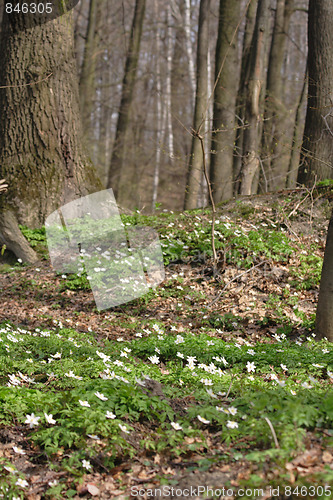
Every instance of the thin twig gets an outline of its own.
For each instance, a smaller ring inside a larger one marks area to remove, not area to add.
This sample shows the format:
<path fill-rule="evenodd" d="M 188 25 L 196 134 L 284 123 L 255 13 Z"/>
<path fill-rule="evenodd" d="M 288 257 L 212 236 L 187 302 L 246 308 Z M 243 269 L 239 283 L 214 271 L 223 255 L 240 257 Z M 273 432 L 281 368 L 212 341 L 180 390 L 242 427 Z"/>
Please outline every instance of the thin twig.
<path fill-rule="evenodd" d="M 199 140 L 201 145 L 203 160 L 203 164 L 204 174 L 208 189 L 210 202 L 212 207 L 212 219 L 211 236 L 213 256 L 213 261 L 214 275 L 216 270 L 217 260 L 217 255 L 215 245 L 215 223 L 216 209 L 212 193 L 211 185 L 208 174 L 206 160 L 205 146 L 204 143 L 203 136 L 196 131 L 192 131 Z"/>
<path fill-rule="evenodd" d="M 310 225 L 312 224 L 313 210 L 314 205 L 313 192 L 315 188 L 317 181 L 317 175 L 315 175 L 315 178 L 314 183 L 310 191 L 309 192 L 311 198 L 311 202 L 310 219 Z"/>
<path fill-rule="evenodd" d="M 274 441 L 276 448 L 280 448 L 279 442 L 278 442 L 276 434 L 273 426 L 269 418 L 267 417 L 265 417 L 265 419 L 269 426 L 273 436 Z"/>
<path fill-rule="evenodd" d="M 51 73 L 42 79 L 34 82 L 22 84 L 20 85 L 16 85 L 0 86 L 0 89 L 13 88 L 21 88 L 36 85 L 39 83 L 41 83 L 49 79 L 53 74 L 54 73 Z"/>
<path fill-rule="evenodd" d="M 229 396 L 231 389 L 233 381 L 234 373 L 231 378 L 231 380 L 227 393 L 225 397 L 227 399 Z"/>
<path fill-rule="evenodd" d="M 208 308 L 210 307 L 218 301 L 227 287 L 233 282 L 242 276 L 250 272 L 254 269 L 266 263 L 269 263 L 269 261 L 265 260 L 245 271 L 231 279 L 223 288 L 211 303 L 210 303 L 205 307 Z"/>
<path fill-rule="evenodd" d="M 333 135 L 333 133 L 327 121 L 327 117 L 330 116 L 332 116 L 332 112 L 330 112 L 325 116 L 321 115 L 324 121 L 328 131 L 331 135 L 332 137 Z"/>
<path fill-rule="evenodd" d="M 296 206 L 289 214 L 287 217 L 289 219 L 298 209 L 301 204 L 309 197 L 309 192 Z"/>
<path fill-rule="evenodd" d="M 267 194 L 268 190 L 268 183 L 264 167 L 263 166 L 263 162 L 261 158 L 259 156 L 259 161 L 262 172 L 264 178 L 265 184 L 265 191 Z"/>

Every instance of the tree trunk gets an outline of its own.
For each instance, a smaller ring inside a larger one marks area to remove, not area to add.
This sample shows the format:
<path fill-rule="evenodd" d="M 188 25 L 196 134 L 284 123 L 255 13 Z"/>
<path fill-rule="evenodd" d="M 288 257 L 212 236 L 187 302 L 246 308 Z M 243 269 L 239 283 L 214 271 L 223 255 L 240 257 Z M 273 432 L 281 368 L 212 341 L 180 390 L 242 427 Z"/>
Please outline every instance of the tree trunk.
<path fill-rule="evenodd" d="M 319 340 L 325 337 L 333 343 L 333 214 L 332 214 L 328 230 L 325 252 L 321 278 L 319 295 L 316 316 L 316 338 Z"/>
<path fill-rule="evenodd" d="M 162 91 L 161 68 L 161 42 L 160 31 L 158 23 L 159 15 L 157 0 L 154 0 L 154 10 L 156 26 L 155 40 L 156 42 L 156 116 L 156 123 L 157 127 L 156 132 L 156 151 L 154 171 L 153 184 L 152 207 L 152 212 L 154 212 L 156 208 L 160 173 L 161 160 L 162 138 L 164 134 L 162 126 Z"/>
<path fill-rule="evenodd" d="M 36 262 L 39 258 L 35 252 L 31 247 L 26 239 L 21 232 L 18 225 L 17 220 L 13 212 L 9 210 L 5 210 L 0 212 L 0 243 L 5 245 L 6 249 L 10 250 L 14 253 L 17 258 L 22 259 L 22 261 L 30 264 Z"/>
<path fill-rule="evenodd" d="M 81 71 L 79 86 L 80 105 L 83 128 L 83 132 L 85 141 L 91 144 L 92 132 L 93 131 L 92 120 L 93 105 L 96 91 L 96 47 L 98 43 L 96 33 L 97 11 L 97 0 L 90 0 L 89 9 L 88 25 L 87 30 L 84 49 L 84 53 Z"/>
<path fill-rule="evenodd" d="M 204 136 L 205 131 L 207 108 L 208 104 L 207 100 L 208 78 L 208 66 L 207 62 L 209 45 L 209 30 L 210 0 L 201 0 L 200 5 L 197 51 L 197 65 L 196 88 L 195 110 L 194 113 L 193 130 Z M 185 210 L 197 208 L 198 196 L 200 189 L 203 165 L 203 154 L 200 140 L 193 134 L 190 159 L 188 169 L 188 178 L 185 196 Z"/>
<path fill-rule="evenodd" d="M 286 132 L 290 127 L 290 110 L 287 109 L 284 103 L 284 97 L 282 75 L 282 70 L 285 54 L 291 16 L 293 12 L 293 8 L 294 0 L 277 0 L 273 33 L 268 65 L 264 122 L 262 141 L 262 147 L 264 159 L 263 166 L 268 186 L 268 190 L 272 190 L 284 187 L 286 174 L 288 169 L 290 153 L 290 140 L 286 136 Z"/>
<path fill-rule="evenodd" d="M 310 0 L 308 18 L 308 72 L 309 76 L 308 85 L 308 101 L 301 157 L 301 164 L 298 176 L 298 183 L 310 186 L 317 180 L 322 180 L 326 178 L 333 178 L 332 160 L 333 156 L 333 60 L 333 31 L 332 27 L 333 7 L 333 0 Z"/>
<path fill-rule="evenodd" d="M 219 25 L 215 59 L 215 82 L 211 164 L 210 171 L 214 202 L 217 203 L 232 197 L 233 193 L 233 159 L 235 136 L 235 110 L 239 77 L 239 63 L 237 55 L 237 29 L 240 17 L 241 0 L 235 0 L 231 2 L 227 0 L 220 0 Z"/>
<path fill-rule="evenodd" d="M 166 76 L 165 105 L 166 114 L 167 146 L 168 144 L 169 156 L 170 162 L 172 163 L 174 159 L 174 138 L 173 134 L 172 113 L 172 67 L 173 45 L 173 41 L 171 8 L 170 3 L 167 7 L 166 21 L 167 25 L 167 53 Z"/>
<path fill-rule="evenodd" d="M 243 157 L 242 170 L 241 195 L 248 195 L 253 194 L 252 186 L 254 178 L 260 165 L 259 146 L 259 127 L 261 110 L 260 107 L 260 96 L 262 88 L 264 76 L 264 72 L 265 50 L 268 27 L 269 5 L 269 0 L 259 0 L 258 4 L 255 28 L 253 35 L 253 40 L 249 68 L 249 78 L 246 84 L 247 95 L 245 115 L 245 123 L 246 127 L 244 131 L 243 144 Z"/>
<path fill-rule="evenodd" d="M 235 195 L 239 192 L 240 184 L 240 178 L 242 162 L 244 125 L 245 117 L 246 91 L 246 83 L 249 77 L 250 57 L 253 40 L 253 34 L 255 26 L 257 6 L 258 0 L 252 0 L 248 6 L 246 14 L 246 20 L 242 51 L 241 70 L 240 79 L 236 103 L 237 126 L 236 133 L 235 148 L 233 162 L 233 176 L 235 181 L 235 185 L 233 191 Z"/>
<path fill-rule="evenodd" d="M 10 233 L 14 240 L 10 245 L 21 244 L 21 237 L 18 229 L 17 222 L 31 226 L 41 226 L 49 214 L 65 203 L 101 187 L 94 170 L 82 149 L 78 91 L 77 70 L 74 52 L 73 15 L 72 11 L 47 23 L 39 24 L 23 14 L 4 14 L 1 42 L 2 63 L 0 70 L 0 157 L 0 177 L 4 177 L 9 185 L 8 191 L 0 197 L 0 211 L 2 215 L 0 226 L 0 232 L 8 238 Z M 11 231 L 7 232 L 7 211 L 16 217 L 16 227 L 10 222 Z"/>
<path fill-rule="evenodd" d="M 307 85 L 308 73 L 306 68 L 306 73 L 304 77 L 304 81 L 302 89 L 296 111 L 294 126 L 289 165 L 286 184 L 287 188 L 293 189 L 296 187 L 298 171 L 299 167 L 300 159 L 300 153 L 302 142 L 302 138 L 304 130 L 304 112 L 305 104 L 307 93 Z"/>
<path fill-rule="evenodd" d="M 123 81 L 121 102 L 119 109 L 117 127 L 108 179 L 108 188 L 112 188 L 118 202 L 122 204 L 127 205 L 133 191 L 132 187 L 133 173 L 130 167 L 126 163 L 126 137 L 130 121 L 130 113 L 136 78 L 140 49 L 141 38 L 146 4 L 146 0 L 136 0 L 135 9 L 132 25 L 127 57 L 126 61 Z"/>
<path fill-rule="evenodd" d="M 186 49 L 188 61 L 189 74 L 191 93 L 191 98 L 192 110 L 194 105 L 196 96 L 196 76 L 194 66 L 194 58 L 192 46 L 191 25 L 191 4 L 190 0 L 185 0 L 185 9 L 184 13 L 185 17 L 184 26 L 186 45 Z"/>

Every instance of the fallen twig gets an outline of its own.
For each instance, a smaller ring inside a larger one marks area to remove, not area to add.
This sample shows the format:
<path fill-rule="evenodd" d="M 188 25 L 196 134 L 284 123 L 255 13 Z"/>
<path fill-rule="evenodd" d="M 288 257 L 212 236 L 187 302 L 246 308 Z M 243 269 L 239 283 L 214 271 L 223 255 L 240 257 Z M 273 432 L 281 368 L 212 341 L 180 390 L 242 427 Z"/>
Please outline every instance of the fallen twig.
<path fill-rule="evenodd" d="M 269 261 L 265 260 L 245 271 L 231 279 L 223 288 L 211 303 L 204 307 L 208 308 L 210 307 L 218 301 L 228 286 L 233 282 L 242 276 L 250 272 L 254 269 L 266 263 L 269 263 Z"/>
<path fill-rule="evenodd" d="M 276 448 L 280 448 L 279 442 L 278 442 L 276 434 L 273 426 L 269 418 L 267 417 L 265 417 L 265 419 L 269 426 L 273 436 L 274 441 Z"/>

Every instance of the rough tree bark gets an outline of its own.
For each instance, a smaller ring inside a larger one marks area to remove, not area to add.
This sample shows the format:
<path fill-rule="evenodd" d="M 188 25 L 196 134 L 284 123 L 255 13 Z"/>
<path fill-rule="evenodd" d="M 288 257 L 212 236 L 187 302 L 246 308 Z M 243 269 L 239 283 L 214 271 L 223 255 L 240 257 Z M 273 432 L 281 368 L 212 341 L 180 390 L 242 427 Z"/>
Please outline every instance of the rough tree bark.
<path fill-rule="evenodd" d="M 310 0 L 309 7 L 309 52 L 308 59 L 309 81 L 308 87 L 309 91 L 307 112 L 302 152 L 304 163 L 301 167 L 299 182 L 312 185 L 316 174 L 319 179 L 332 178 L 333 136 L 333 115 L 332 111 L 333 85 L 333 32 L 331 28 L 331 21 L 333 13 L 333 5 L 331 0 Z M 332 343 L 333 339 L 333 213 L 328 230 L 320 287 L 316 317 L 316 329 L 317 339 L 327 337 Z"/>
<path fill-rule="evenodd" d="M 241 0 L 220 0 L 219 25 L 215 61 L 215 83 L 214 102 L 211 165 L 210 170 L 214 202 L 217 203 L 232 197 L 233 193 L 233 155 L 235 144 L 235 110 L 239 77 L 239 63 L 237 55 L 237 39 L 236 32 L 240 17 Z"/>
<path fill-rule="evenodd" d="M 7 247 L 18 255 L 18 248 L 23 248 L 22 237 L 17 223 L 25 224 L 32 227 L 41 226 L 49 214 L 66 202 L 100 188 L 93 166 L 88 160 L 82 148 L 78 93 L 77 69 L 74 52 L 73 27 L 73 11 L 42 24 L 34 23 L 23 14 L 4 14 L 1 41 L 2 63 L 0 69 L 0 177 L 6 178 L 9 186 L 7 192 L 0 197 L 0 231 Z M 27 251 L 21 256 L 22 260 L 31 261 L 36 257 Z"/>
<path fill-rule="evenodd" d="M 328 230 L 325 252 L 321 278 L 319 295 L 316 316 L 316 337 L 318 341 L 326 336 L 333 343 L 333 213 L 332 215 Z"/>
<path fill-rule="evenodd" d="M 298 182 L 309 186 L 313 185 L 315 179 L 320 180 L 327 178 L 333 178 L 333 91 L 333 32 L 332 28 L 333 6 L 332 0 L 309 0 L 308 23 L 308 97 L 306 118 L 301 157 L 301 163 L 298 175 Z"/>
<path fill-rule="evenodd" d="M 117 126 L 110 166 L 108 181 L 108 188 L 112 188 L 119 203 L 127 207 L 131 194 L 132 186 L 131 186 L 133 174 L 126 163 L 126 137 L 130 121 L 130 113 L 136 78 L 139 56 L 142 31 L 146 4 L 146 0 L 136 0 L 135 9 L 132 25 L 127 57 L 126 61 L 123 81 L 121 102 L 119 109 Z"/>
<path fill-rule="evenodd" d="M 207 62 L 209 46 L 209 30 L 210 0 L 201 0 L 200 5 L 197 52 L 196 96 L 193 126 L 193 130 L 203 135 L 205 131 L 207 107 L 208 76 L 208 66 Z M 203 161 L 201 143 L 197 136 L 193 135 L 192 140 L 191 152 L 188 169 L 188 177 L 185 195 L 185 210 L 197 208 L 198 197 L 201 184 L 202 171 L 203 167 Z"/>

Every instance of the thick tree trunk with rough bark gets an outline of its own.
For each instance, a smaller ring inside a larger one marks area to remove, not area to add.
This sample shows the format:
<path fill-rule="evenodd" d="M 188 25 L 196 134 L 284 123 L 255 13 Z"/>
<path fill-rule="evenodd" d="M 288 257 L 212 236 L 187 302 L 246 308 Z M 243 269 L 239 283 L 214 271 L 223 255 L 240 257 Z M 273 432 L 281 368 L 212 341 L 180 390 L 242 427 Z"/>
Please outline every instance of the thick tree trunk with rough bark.
<path fill-rule="evenodd" d="M 307 110 L 301 157 L 301 164 L 298 176 L 298 182 L 310 186 L 317 180 L 322 180 L 326 178 L 333 178 L 333 47 L 333 31 L 332 27 L 333 11 L 333 0 L 310 0 L 308 18 L 308 98 Z"/>
<path fill-rule="evenodd" d="M 207 101 L 208 79 L 209 78 L 207 61 L 209 45 L 209 28 L 210 0 L 201 0 L 200 4 L 197 55 L 196 99 L 195 100 L 195 108 L 193 126 L 194 131 L 202 135 L 205 133 L 206 116 L 208 103 Z M 201 184 L 201 180 L 203 168 L 203 154 L 200 140 L 197 136 L 193 135 L 188 171 L 188 178 L 185 196 L 185 210 L 197 208 L 198 197 Z"/>
<path fill-rule="evenodd" d="M 21 223 L 33 226 L 41 225 L 52 211 L 65 202 L 88 192 L 99 185 L 93 167 L 82 150 L 76 66 L 73 45 L 72 12 L 49 22 L 29 29 L 24 29 L 24 20 L 4 15 L 1 45 L 2 63 L 0 71 L 0 80 L 2 87 L 0 91 L 0 174 L 7 180 L 9 187 L 6 194 L 1 200 L 1 205 L 11 208 Z M 20 30 L 17 24 L 20 21 L 23 25 Z"/>
<path fill-rule="evenodd" d="M 309 25 L 308 29 L 309 41 L 308 72 L 309 70 L 308 103 L 302 153 L 303 159 L 299 175 L 299 182 L 310 185 L 314 182 L 316 175 L 318 180 L 325 178 L 333 178 L 332 172 L 333 162 L 333 112 L 333 32 L 331 24 L 333 13 L 333 5 L 331 0 L 310 0 L 309 7 Z M 326 337 L 333 343 L 333 214 L 332 214 L 328 230 L 320 287 L 316 317 L 316 329 L 317 339 Z"/>
<path fill-rule="evenodd" d="M 77 71 L 73 43 L 73 20 L 71 12 L 42 24 L 32 24 L 30 18 L 28 27 L 24 15 L 4 13 L 1 42 L 0 93 L 0 176 L 5 178 L 9 186 L 7 192 L 0 197 L 0 230 L 9 247 L 20 246 L 22 236 L 18 228 L 17 222 L 31 226 L 42 226 L 47 216 L 62 204 L 100 188 L 94 169 L 82 149 L 78 93 Z M 27 252 L 25 260 L 32 261 Z"/>
<path fill-rule="evenodd" d="M 146 0 L 136 0 L 135 9 L 132 25 L 123 81 L 121 102 L 119 110 L 116 134 L 112 154 L 108 180 L 108 188 L 112 188 L 116 197 L 118 202 L 127 206 L 133 192 L 132 184 L 134 175 L 126 161 L 126 137 L 130 120 L 130 113 L 136 78 L 139 56 L 142 31 L 146 4 Z"/>
<path fill-rule="evenodd" d="M 237 28 L 240 21 L 240 14 L 241 0 L 220 0 L 219 26 L 215 62 L 215 82 L 213 122 L 211 165 L 211 179 L 214 201 L 216 203 L 231 198 L 233 194 L 233 156 L 235 144 L 235 110 L 240 69 L 237 54 Z"/>

